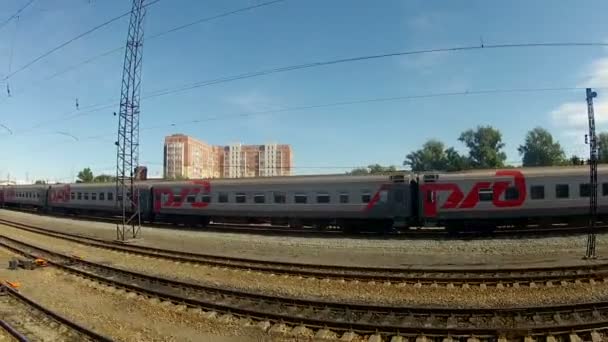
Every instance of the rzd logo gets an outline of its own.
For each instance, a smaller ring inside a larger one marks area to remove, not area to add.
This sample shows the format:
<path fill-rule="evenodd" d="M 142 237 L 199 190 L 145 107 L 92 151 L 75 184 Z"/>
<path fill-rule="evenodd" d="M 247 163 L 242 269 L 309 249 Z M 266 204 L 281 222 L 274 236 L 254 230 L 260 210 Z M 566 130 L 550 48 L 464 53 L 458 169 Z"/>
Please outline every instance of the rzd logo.
<path fill-rule="evenodd" d="M 59 188 L 54 188 L 50 190 L 49 199 L 51 203 L 62 202 L 68 202 L 70 199 L 70 188 L 69 184 Z"/>
<path fill-rule="evenodd" d="M 495 207 L 518 207 L 522 205 L 526 197 L 526 185 L 524 175 L 519 171 L 514 171 L 504 170 L 496 172 L 495 176 L 506 176 L 513 177 L 513 186 L 518 190 L 518 195 L 517 199 L 501 200 L 500 197 L 512 184 L 510 181 L 496 181 L 495 183 L 484 181 L 476 183 L 466 196 L 464 194 L 457 184 L 451 183 L 430 183 L 421 185 L 420 190 L 424 199 L 423 204 L 424 215 L 427 217 L 433 217 L 437 215 L 437 208 L 436 193 L 443 191 L 450 192 L 446 200 L 441 207 L 441 209 L 468 208 L 474 208 L 479 201 L 479 190 L 492 188 L 493 195 L 492 202 Z M 435 194 L 430 197 L 429 194 Z"/>
<path fill-rule="evenodd" d="M 211 192 L 211 187 L 209 181 L 191 181 L 191 183 L 196 185 L 196 187 L 187 186 L 183 187 L 178 195 L 180 197 L 176 200 L 176 194 L 174 194 L 172 188 L 168 187 L 165 188 L 161 187 L 154 189 L 154 211 L 158 213 L 161 208 L 166 208 L 170 207 L 177 208 L 182 207 L 188 196 L 195 196 L 200 193 L 207 194 Z M 187 203 L 193 208 L 202 208 L 206 207 L 210 204 L 196 199 L 195 202 Z M 161 199 L 166 196 L 166 200 Z"/>

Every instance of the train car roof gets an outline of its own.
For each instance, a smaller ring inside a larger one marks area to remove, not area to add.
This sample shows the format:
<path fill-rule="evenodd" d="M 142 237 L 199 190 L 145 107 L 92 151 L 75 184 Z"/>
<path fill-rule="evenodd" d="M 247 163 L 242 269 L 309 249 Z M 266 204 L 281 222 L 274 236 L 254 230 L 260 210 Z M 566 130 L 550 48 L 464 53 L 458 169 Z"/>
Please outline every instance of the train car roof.
<path fill-rule="evenodd" d="M 195 179 L 181 180 L 160 180 L 156 179 L 136 182 L 137 187 L 147 187 L 155 185 L 169 185 L 190 184 L 194 181 L 208 181 L 213 184 L 222 185 L 244 185 L 267 184 L 313 183 L 351 182 L 368 182 L 372 181 L 377 182 L 390 182 L 392 176 L 402 176 L 404 182 L 408 182 L 412 178 L 409 172 L 394 172 L 381 175 L 355 175 L 341 174 L 319 175 L 284 176 L 262 177 L 228 178 Z M 51 187 L 59 187 L 69 185 L 74 188 L 91 188 L 115 186 L 115 183 L 62 183 L 60 184 L 52 184 Z"/>
<path fill-rule="evenodd" d="M 527 177 L 561 176 L 589 175 L 589 165 L 576 165 L 574 166 L 562 166 L 540 167 L 524 167 L 508 168 L 486 169 L 466 170 L 454 172 L 424 172 L 420 174 L 421 176 L 428 175 L 438 175 L 439 180 L 444 179 L 460 179 L 484 177 L 494 177 L 497 171 L 519 171 Z M 608 164 L 598 165 L 598 173 L 603 174 L 608 174 Z"/>
<path fill-rule="evenodd" d="M 344 174 L 322 175 L 283 176 L 265 177 L 228 178 L 202 179 L 197 179 L 174 181 L 170 181 L 164 180 L 155 182 L 154 184 L 164 185 L 177 184 L 189 184 L 193 181 L 205 180 L 218 185 L 245 185 L 268 184 L 312 183 L 314 183 L 353 182 L 368 182 L 372 181 L 377 182 L 390 182 L 392 176 L 402 176 L 404 181 L 409 182 L 410 178 L 409 172 L 396 172 L 391 174 L 379 175 L 350 175 Z"/>

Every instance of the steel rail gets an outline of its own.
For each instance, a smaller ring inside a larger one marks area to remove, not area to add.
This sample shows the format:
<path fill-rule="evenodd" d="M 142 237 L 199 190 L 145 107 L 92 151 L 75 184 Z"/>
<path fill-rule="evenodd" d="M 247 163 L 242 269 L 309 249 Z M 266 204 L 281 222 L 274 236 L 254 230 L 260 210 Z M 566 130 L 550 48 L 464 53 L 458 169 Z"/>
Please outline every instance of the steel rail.
<path fill-rule="evenodd" d="M 0 237 L 0 242 L 3 247 L 32 258 L 43 257 L 52 265 L 74 274 L 149 297 L 155 297 L 180 305 L 217 311 L 228 314 L 260 320 L 306 326 L 315 329 L 329 328 L 334 330 L 367 333 L 397 334 L 412 336 L 423 334 L 427 336 L 497 336 L 502 334 L 523 336 L 522 331 L 532 335 L 553 334 L 589 331 L 608 327 L 608 301 L 567 305 L 559 305 L 535 307 L 487 308 L 478 309 L 472 308 L 457 309 L 444 307 L 410 307 L 331 302 L 279 297 L 187 283 L 138 273 L 82 260 L 6 237 Z"/>
<path fill-rule="evenodd" d="M 510 228 L 498 228 L 493 231 L 484 232 L 474 231 L 451 234 L 443 228 L 434 229 L 416 228 L 405 230 L 398 233 L 381 234 L 372 232 L 350 234 L 338 229 L 321 230 L 313 228 L 294 228 L 283 226 L 259 226 L 247 224 L 225 223 L 212 223 L 203 228 L 195 227 L 182 227 L 166 222 L 147 222 L 145 226 L 160 228 L 190 230 L 202 229 L 215 232 L 228 232 L 274 236 L 300 236 L 326 238 L 341 238 L 346 236 L 359 238 L 384 240 L 389 239 L 397 240 L 406 239 L 438 239 L 455 240 L 485 238 L 493 238 L 497 239 L 545 236 L 574 236 L 587 234 L 588 228 L 584 226 L 561 226 L 547 225 L 538 227 Z M 110 216 L 72 215 L 62 215 L 58 213 L 42 213 L 38 211 L 12 207 L 5 207 L 4 209 L 40 215 L 81 220 L 86 221 L 116 223 L 118 219 Z M 596 227 L 597 232 L 608 232 L 608 225 L 603 224 Z"/>
<path fill-rule="evenodd" d="M 0 293 L 4 295 L 8 295 L 14 298 L 28 306 L 42 313 L 57 322 L 67 327 L 81 335 L 94 341 L 105 342 L 112 342 L 113 340 L 107 337 L 93 331 L 45 307 L 12 288 L 4 284 L 0 285 Z M 21 333 L 17 333 L 24 338 L 26 338 Z M 19 339 L 16 335 L 15 337 Z"/>
<path fill-rule="evenodd" d="M 323 265 L 260 260 L 193 253 L 136 245 L 125 244 L 81 235 L 62 232 L 27 224 L 0 219 L 0 223 L 14 228 L 69 241 L 93 247 L 186 263 L 200 264 L 295 276 L 319 278 L 341 279 L 353 281 L 411 283 L 418 283 L 426 285 L 469 285 L 504 286 L 516 284 L 523 286 L 533 284 L 536 286 L 544 284 L 559 285 L 575 282 L 608 281 L 608 263 L 591 263 L 580 265 L 552 267 L 509 268 L 491 269 L 470 268 L 466 269 L 425 269 Z"/>

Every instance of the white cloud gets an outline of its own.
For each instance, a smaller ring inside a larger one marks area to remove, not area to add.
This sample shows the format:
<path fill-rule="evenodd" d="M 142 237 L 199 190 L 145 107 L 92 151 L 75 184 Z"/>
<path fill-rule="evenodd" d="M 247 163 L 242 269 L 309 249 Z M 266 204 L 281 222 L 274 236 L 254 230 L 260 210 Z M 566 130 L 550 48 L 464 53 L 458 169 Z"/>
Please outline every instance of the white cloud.
<path fill-rule="evenodd" d="M 564 146 L 572 146 L 571 150 L 585 150 L 584 145 L 584 135 L 588 133 L 588 120 L 587 107 L 584 92 L 581 90 L 580 101 L 565 102 L 550 112 L 550 120 L 566 141 L 564 141 Z M 585 72 L 582 82 L 577 85 L 579 87 L 587 87 L 596 88 L 608 86 L 608 57 L 604 57 L 592 62 Z M 594 99 L 594 108 L 596 127 L 597 131 L 601 131 L 608 128 L 608 94 L 599 93 L 597 98 Z"/>

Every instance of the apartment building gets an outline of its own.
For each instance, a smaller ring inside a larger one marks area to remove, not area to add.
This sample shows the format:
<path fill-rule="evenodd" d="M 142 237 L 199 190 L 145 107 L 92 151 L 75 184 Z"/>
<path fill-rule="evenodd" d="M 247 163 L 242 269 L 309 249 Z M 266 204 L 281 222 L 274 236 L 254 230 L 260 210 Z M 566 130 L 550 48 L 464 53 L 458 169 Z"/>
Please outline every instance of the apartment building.
<path fill-rule="evenodd" d="M 214 146 L 182 134 L 175 134 L 165 137 L 164 152 L 164 178 L 231 178 L 291 175 L 293 154 L 290 145 L 280 144 L 249 145 L 235 144 L 224 146 Z"/>

